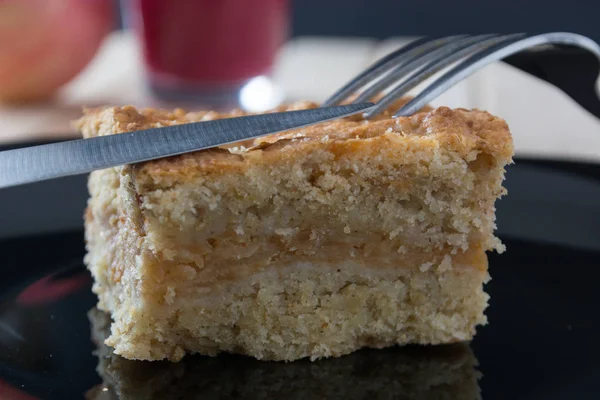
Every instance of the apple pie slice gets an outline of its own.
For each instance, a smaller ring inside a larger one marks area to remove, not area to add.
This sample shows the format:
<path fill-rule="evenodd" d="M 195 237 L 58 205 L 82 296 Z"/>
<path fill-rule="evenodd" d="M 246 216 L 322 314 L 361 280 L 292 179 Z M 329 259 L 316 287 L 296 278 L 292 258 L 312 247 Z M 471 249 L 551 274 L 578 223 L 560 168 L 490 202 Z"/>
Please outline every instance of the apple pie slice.
<path fill-rule="evenodd" d="M 248 354 L 259 359 L 284 360 L 338 356 L 363 347 L 382 347 L 407 343 L 434 344 L 470 340 L 477 326 L 486 323 L 484 312 L 488 298 L 482 286 L 489 279 L 486 251 L 504 249 L 494 234 L 495 200 L 503 194 L 504 169 L 513 155 L 512 139 L 506 123 L 484 111 L 440 108 L 401 118 L 382 117 L 376 120 L 343 119 L 260 139 L 249 145 L 207 150 L 159 160 L 93 172 L 89 180 L 90 199 L 85 218 L 87 247 L 86 263 L 94 278 L 100 307 L 112 316 L 111 336 L 105 342 L 126 358 L 146 360 L 179 360 L 187 353 L 216 354 L 221 351 Z M 85 138 L 241 114 L 194 113 L 140 110 L 130 106 L 88 110 L 78 124 Z M 316 107 L 310 102 L 290 106 L 294 109 Z"/>

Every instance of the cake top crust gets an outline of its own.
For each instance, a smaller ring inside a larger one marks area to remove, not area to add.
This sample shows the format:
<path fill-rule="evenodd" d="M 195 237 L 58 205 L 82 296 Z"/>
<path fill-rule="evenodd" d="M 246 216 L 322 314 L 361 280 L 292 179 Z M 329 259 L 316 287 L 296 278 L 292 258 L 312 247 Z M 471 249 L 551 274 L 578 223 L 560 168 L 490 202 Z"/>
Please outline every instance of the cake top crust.
<path fill-rule="evenodd" d="M 253 163 L 275 162 L 279 159 L 288 159 L 302 153 L 322 149 L 332 152 L 337 157 L 369 148 L 368 154 L 374 154 L 396 144 L 402 144 L 407 150 L 434 151 L 440 148 L 458 153 L 468 161 L 480 153 L 487 154 L 503 165 L 509 163 L 513 154 L 513 143 L 506 121 L 485 111 L 441 107 L 433 109 L 428 107 L 409 117 L 391 118 L 391 111 L 373 120 L 364 120 L 359 117 L 351 117 L 327 122 L 239 143 L 231 146 L 199 151 L 137 164 L 138 172 L 158 178 L 166 175 L 183 177 L 200 170 L 204 172 L 242 170 Z M 181 109 L 171 111 L 149 108 L 141 109 L 131 106 L 113 106 L 84 110 L 84 116 L 75 122 L 75 126 L 88 138 L 194 122 L 242 116 L 252 114 L 237 110 L 226 113 L 210 111 L 187 112 Z M 272 112 L 299 110 L 318 107 L 318 103 L 303 101 L 276 108 Z"/>

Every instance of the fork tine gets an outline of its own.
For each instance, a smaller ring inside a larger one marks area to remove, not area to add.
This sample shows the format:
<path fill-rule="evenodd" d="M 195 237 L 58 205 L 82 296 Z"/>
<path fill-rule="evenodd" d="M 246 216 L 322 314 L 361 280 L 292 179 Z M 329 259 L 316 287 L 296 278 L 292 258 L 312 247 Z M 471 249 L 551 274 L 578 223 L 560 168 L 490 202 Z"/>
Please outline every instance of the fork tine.
<path fill-rule="evenodd" d="M 510 35 L 482 35 L 471 37 L 469 41 L 463 40 L 462 46 L 455 46 L 443 52 L 438 51 L 434 58 L 404 81 L 399 84 L 390 91 L 387 95 L 377 102 L 376 106 L 364 114 L 365 118 L 370 118 L 384 111 L 395 101 L 423 82 L 436 73 L 467 56 L 477 50 L 487 48 L 500 43 L 506 43 L 524 37 L 524 34 L 514 34 Z M 356 99 L 357 102 L 364 101 L 364 98 L 360 97 Z M 420 63 L 420 60 L 415 61 Z"/>
<path fill-rule="evenodd" d="M 389 88 L 391 84 L 408 75 L 407 80 L 413 80 L 412 76 L 428 66 L 432 62 L 442 59 L 446 59 L 462 49 L 483 40 L 498 35 L 488 34 L 471 37 L 463 37 L 452 41 L 425 53 L 421 53 L 411 58 L 406 57 L 405 64 L 401 64 L 396 66 L 384 76 L 356 97 L 353 101 L 359 103 L 369 100 L 380 93 L 386 88 Z"/>
<path fill-rule="evenodd" d="M 329 106 L 337 104 L 356 92 L 360 88 L 376 79 L 390 69 L 403 62 L 398 59 L 404 55 L 411 56 L 421 54 L 434 48 L 441 46 L 465 35 L 456 35 L 454 36 L 431 38 L 424 38 L 416 40 L 412 42 L 400 49 L 379 60 L 364 71 L 335 93 L 324 102 L 321 106 Z"/>
<path fill-rule="evenodd" d="M 520 39 L 515 39 L 499 43 L 493 46 L 480 49 L 429 85 L 418 95 L 402 107 L 395 113 L 393 117 L 405 116 L 413 114 L 451 87 L 485 66 L 489 64 L 526 49 L 543 44 L 561 44 L 577 46 L 588 50 L 595 54 L 600 60 L 600 46 L 592 40 L 584 36 L 572 33 L 558 32 L 527 36 Z"/>

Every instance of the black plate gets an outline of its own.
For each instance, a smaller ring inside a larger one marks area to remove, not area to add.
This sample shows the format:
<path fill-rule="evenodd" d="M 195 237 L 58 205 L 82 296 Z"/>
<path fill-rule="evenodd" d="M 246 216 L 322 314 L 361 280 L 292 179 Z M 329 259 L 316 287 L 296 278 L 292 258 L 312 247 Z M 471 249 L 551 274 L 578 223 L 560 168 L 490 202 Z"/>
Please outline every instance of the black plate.
<path fill-rule="evenodd" d="M 177 399 L 192 398 L 415 398 L 476 398 L 480 389 L 484 399 L 600 399 L 600 319 L 598 312 L 597 286 L 600 279 L 600 165 L 520 160 L 509 169 L 507 184 L 510 195 L 498 203 L 499 234 L 509 249 L 505 254 L 490 256 L 491 282 L 486 286 L 492 301 L 487 313 L 491 324 L 480 329 L 475 340 L 469 345 L 360 351 L 350 356 L 317 362 L 269 363 L 236 356 L 188 357 L 176 364 L 134 362 L 110 355 L 108 349 L 93 343 L 88 312 L 96 302 L 90 291 L 91 281 L 81 262 L 84 252 L 82 231 L 48 234 L 0 241 L 2 261 L 0 284 L 0 399 L 75 399 L 94 394 L 103 399 L 114 398 L 115 391 L 134 398 Z M 96 335 L 102 335 L 102 314 L 95 314 Z"/>

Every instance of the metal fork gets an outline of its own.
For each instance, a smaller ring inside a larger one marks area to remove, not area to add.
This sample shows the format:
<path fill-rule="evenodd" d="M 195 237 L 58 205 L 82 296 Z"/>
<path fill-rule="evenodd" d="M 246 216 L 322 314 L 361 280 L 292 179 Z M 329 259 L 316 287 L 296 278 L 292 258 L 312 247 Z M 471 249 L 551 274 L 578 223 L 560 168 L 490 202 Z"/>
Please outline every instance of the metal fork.
<path fill-rule="evenodd" d="M 584 93 L 585 101 L 578 100 L 571 90 L 566 87 L 582 80 L 571 81 L 568 76 L 563 76 L 559 79 L 550 79 L 547 75 L 542 77 L 565 91 L 589 111 L 600 118 L 600 90 L 596 85 L 600 71 L 600 45 L 585 36 L 572 33 L 557 32 L 533 35 L 522 33 L 505 35 L 493 34 L 471 36 L 463 35 L 419 39 L 381 59 L 353 79 L 323 103 L 324 107 L 347 102 L 359 103 L 368 101 L 385 91 L 385 95 L 363 114 L 365 118 L 370 118 L 382 113 L 392 104 L 411 90 L 445 68 L 455 65 L 426 87 L 415 97 L 393 113 L 394 117 L 410 115 L 414 113 L 456 84 L 490 63 L 501 60 L 525 50 L 545 45 L 564 45 L 573 46 L 589 51 L 596 62 L 595 75 L 591 76 L 590 82 L 584 81 L 585 88 L 578 88 Z M 573 76 L 574 68 L 564 72 Z M 531 73 L 531 68 L 522 68 Z"/>

